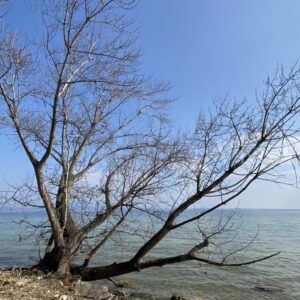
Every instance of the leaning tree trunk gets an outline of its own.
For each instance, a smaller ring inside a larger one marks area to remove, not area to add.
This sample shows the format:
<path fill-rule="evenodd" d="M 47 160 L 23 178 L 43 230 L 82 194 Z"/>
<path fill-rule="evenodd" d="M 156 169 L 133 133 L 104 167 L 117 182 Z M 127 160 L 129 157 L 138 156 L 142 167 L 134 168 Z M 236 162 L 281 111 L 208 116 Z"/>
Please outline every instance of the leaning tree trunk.
<path fill-rule="evenodd" d="M 91 281 L 110 278 L 112 277 L 121 275 L 141 270 L 134 263 L 133 261 L 125 261 L 127 262 L 115 263 L 114 263 L 110 265 L 98 267 L 86 267 L 88 268 L 74 267 L 74 265 L 71 269 L 71 273 L 75 274 L 80 276 L 82 280 L 87 281 Z"/>

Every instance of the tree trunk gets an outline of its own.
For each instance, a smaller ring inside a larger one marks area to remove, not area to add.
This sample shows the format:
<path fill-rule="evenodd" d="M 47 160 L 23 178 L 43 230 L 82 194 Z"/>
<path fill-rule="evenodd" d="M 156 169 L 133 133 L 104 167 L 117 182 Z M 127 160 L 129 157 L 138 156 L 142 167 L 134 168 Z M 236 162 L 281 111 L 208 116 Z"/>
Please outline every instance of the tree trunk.
<path fill-rule="evenodd" d="M 82 280 L 87 281 L 92 281 L 97 280 L 104 279 L 125 274 L 132 272 L 139 271 L 139 270 L 132 261 L 128 261 L 126 262 L 118 263 L 114 263 L 110 265 L 106 266 L 98 267 L 90 267 L 82 269 L 81 270 L 77 268 L 72 268 L 71 272 L 75 274 L 77 274 L 81 276 Z"/>
<path fill-rule="evenodd" d="M 59 275 L 66 275 L 70 274 L 70 257 L 68 255 L 64 254 L 60 259 L 58 263 L 57 269 L 56 272 Z"/>
<path fill-rule="evenodd" d="M 60 249 L 56 247 L 54 247 L 50 252 L 46 253 L 39 263 L 39 267 L 46 271 L 55 272 L 59 274 L 60 275 L 66 275 L 70 273 L 70 265 L 71 257 L 68 252 L 64 249 Z"/>
<path fill-rule="evenodd" d="M 76 235 L 77 231 L 77 229 L 74 221 L 70 212 L 68 204 L 66 198 L 66 192 L 65 188 L 60 187 L 58 192 L 56 204 L 56 211 L 58 212 L 59 220 L 60 223 L 62 228 L 64 228 L 64 235 L 68 235 L 66 236 L 71 239 Z"/>

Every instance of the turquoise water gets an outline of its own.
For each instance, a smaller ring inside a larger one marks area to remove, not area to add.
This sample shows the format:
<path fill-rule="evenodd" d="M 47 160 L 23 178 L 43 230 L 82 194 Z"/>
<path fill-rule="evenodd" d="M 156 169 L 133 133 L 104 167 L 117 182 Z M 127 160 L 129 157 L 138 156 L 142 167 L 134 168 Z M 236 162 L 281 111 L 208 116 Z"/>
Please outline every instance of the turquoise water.
<path fill-rule="evenodd" d="M 141 272 L 124 275 L 121 279 L 130 279 L 135 283 L 127 290 L 137 299 L 167 299 L 172 293 L 180 293 L 190 296 L 197 296 L 204 299 L 300 299 L 300 210 L 240 210 L 237 217 L 234 221 L 236 230 L 226 233 L 226 239 L 215 241 L 221 243 L 232 237 L 236 237 L 231 243 L 227 243 L 219 247 L 226 253 L 230 250 L 244 245 L 258 233 L 258 235 L 249 248 L 237 255 L 239 259 L 258 258 L 281 250 L 279 255 L 269 260 L 252 265 L 240 267 L 218 267 L 192 262 L 145 270 Z M 40 247 L 33 242 L 33 232 L 25 230 L 25 223 L 19 224 L 11 222 L 12 215 L 8 213 L 0 213 L 1 232 L 0 247 L 0 267 L 32 264 L 38 260 Z M 124 259 L 128 259 L 142 243 L 142 238 L 140 237 L 123 234 L 104 248 L 93 260 L 93 265 L 105 264 Z M 186 252 L 193 243 L 194 239 L 199 234 L 194 226 L 172 234 L 151 253 L 150 257 L 162 257 Z M 42 218 L 41 214 L 28 213 L 27 218 L 36 221 Z M 220 218 L 220 214 L 216 213 L 209 221 L 216 224 Z M 135 218 L 135 222 L 142 222 L 144 227 L 149 225 L 146 220 Z M 209 255 L 216 255 L 218 248 L 212 248 Z M 261 287 L 271 289 L 271 291 L 262 291 Z M 16 219 L 20 216 L 16 215 Z"/>

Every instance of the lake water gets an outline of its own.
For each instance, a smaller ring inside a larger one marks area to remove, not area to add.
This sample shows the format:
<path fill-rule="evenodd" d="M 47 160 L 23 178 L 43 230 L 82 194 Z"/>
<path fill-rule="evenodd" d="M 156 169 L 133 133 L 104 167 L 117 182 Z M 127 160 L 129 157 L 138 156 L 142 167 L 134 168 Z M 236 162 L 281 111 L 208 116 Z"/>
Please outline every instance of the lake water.
<path fill-rule="evenodd" d="M 300 210 L 240 210 L 235 224 L 238 229 L 234 231 L 235 238 L 233 242 L 223 245 L 222 250 L 227 250 L 231 247 L 241 247 L 258 232 L 258 236 L 247 250 L 238 255 L 240 259 L 258 258 L 281 250 L 279 255 L 271 259 L 252 265 L 240 267 L 219 267 L 192 262 L 149 269 L 136 273 L 128 274 L 121 277 L 123 279 L 130 279 L 134 284 L 126 290 L 131 293 L 135 299 L 168 299 L 173 293 L 179 293 L 189 296 L 196 296 L 202 299 L 270 299 L 279 300 L 300 299 Z M 25 223 L 19 224 L 11 223 L 12 214 L 1 212 L 0 217 L 1 234 L 0 245 L 0 267 L 16 265 L 26 265 L 35 263 L 39 256 L 39 247 L 35 244 L 32 232 L 24 231 Z M 116 242 L 108 245 L 93 260 L 93 265 L 105 264 L 123 259 L 128 259 L 141 244 L 143 240 L 135 236 L 125 235 Z M 154 257 L 160 257 L 183 253 L 192 245 L 192 236 L 197 234 L 194 227 L 186 231 L 179 231 L 171 235 L 150 254 Z M 41 214 L 28 213 L 27 217 L 33 221 L 41 218 Z M 211 221 L 217 220 L 221 217 L 217 212 Z M 147 223 L 147 221 L 134 219 L 136 222 Z M 263 291 L 262 288 L 270 288 L 272 291 Z"/>

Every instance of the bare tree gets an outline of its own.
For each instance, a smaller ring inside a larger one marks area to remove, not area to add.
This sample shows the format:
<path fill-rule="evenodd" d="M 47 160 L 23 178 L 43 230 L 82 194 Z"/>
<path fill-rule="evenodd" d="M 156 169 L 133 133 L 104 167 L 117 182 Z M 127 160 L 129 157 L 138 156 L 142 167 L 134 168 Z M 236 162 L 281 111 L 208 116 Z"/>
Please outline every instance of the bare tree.
<path fill-rule="evenodd" d="M 167 96 L 168 84 L 154 81 L 141 74 L 139 68 L 140 56 L 131 30 L 132 24 L 124 18 L 124 10 L 135 6 L 135 0 L 76 0 L 52 1 L 44 0 L 40 8 L 44 26 L 42 44 L 22 44 L 19 35 L 6 32 L 2 35 L 0 57 L 1 71 L 0 80 L 1 120 L 5 128 L 22 147 L 31 163 L 34 171 L 34 180 L 17 186 L 6 198 L 24 206 L 44 207 L 49 223 L 40 225 L 48 235 L 45 253 L 39 264 L 41 268 L 62 274 L 77 273 L 86 281 L 110 277 L 151 267 L 193 260 L 216 265 L 237 265 L 253 263 L 273 256 L 238 263 L 228 261 L 229 253 L 220 260 L 211 259 L 201 255 L 202 251 L 211 245 L 214 237 L 225 232 L 229 222 L 221 222 L 208 230 L 200 223 L 206 216 L 239 196 L 255 181 L 260 180 L 282 183 L 280 168 L 287 163 L 293 163 L 295 155 L 290 149 L 298 143 L 296 118 L 300 110 L 299 76 L 300 70 L 294 66 L 287 75 L 279 68 L 273 79 L 267 79 L 265 92 L 252 104 L 231 102 L 224 100 L 217 102 L 211 112 L 200 115 L 193 135 L 175 135 L 165 114 L 165 107 L 170 101 Z M 160 225 L 127 261 L 96 267 L 89 267 L 90 258 L 126 225 L 126 221 L 134 211 L 141 211 L 158 221 Z M 199 239 L 191 249 L 175 256 L 151 259 L 146 256 L 170 233 L 185 227 L 191 223 L 198 223 Z M 204 201 L 211 205 L 192 216 L 185 211 Z M 80 250 L 85 252 L 81 265 L 75 265 L 71 262 Z M 160 209 L 169 209 L 167 213 L 159 214 Z"/>

